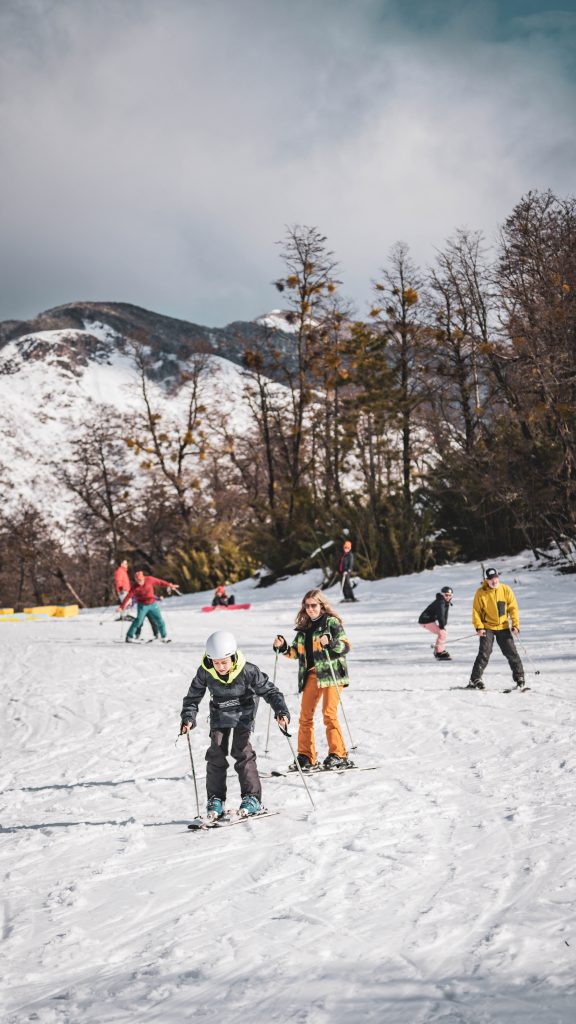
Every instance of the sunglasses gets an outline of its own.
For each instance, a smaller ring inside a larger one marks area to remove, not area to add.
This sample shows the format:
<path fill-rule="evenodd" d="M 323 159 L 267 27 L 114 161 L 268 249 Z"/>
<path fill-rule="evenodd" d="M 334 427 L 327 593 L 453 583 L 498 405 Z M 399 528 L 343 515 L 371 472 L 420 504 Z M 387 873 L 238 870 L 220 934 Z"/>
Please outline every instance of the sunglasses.
<path fill-rule="evenodd" d="M 304 604 L 305 609 L 306 608 L 319 608 L 321 605 L 317 602 L 309 602 Z"/>

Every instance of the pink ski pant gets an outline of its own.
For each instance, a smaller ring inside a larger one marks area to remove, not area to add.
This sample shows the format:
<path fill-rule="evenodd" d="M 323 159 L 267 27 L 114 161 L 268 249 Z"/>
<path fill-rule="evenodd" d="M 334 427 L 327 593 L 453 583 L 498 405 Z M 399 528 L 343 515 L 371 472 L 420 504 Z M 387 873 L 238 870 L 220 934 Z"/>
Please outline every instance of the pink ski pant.
<path fill-rule="evenodd" d="M 436 636 L 435 651 L 437 653 L 441 653 L 445 650 L 446 636 L 446 630 L 441 628 L 437 623 L 424 623 L 426 624 L 421 624 L 424 629 L 432 633 Z"/>

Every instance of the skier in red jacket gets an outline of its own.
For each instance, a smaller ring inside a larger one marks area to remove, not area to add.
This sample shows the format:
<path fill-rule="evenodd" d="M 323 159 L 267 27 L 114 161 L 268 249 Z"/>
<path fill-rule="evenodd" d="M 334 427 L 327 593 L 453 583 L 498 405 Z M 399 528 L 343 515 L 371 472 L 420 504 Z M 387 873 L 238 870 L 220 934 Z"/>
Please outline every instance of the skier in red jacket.
<path fill-rule="evenodd" d="M 124 558 L 114 572 L 114 581 L 117 599 L 120 603 L 124 599 L 130 589 L 131 584 L 128 569 L 128 561 Z M 123 620 L 133 618 L 127 614 L 120 613 L 119 619 Z"/>
<path fill-rule="evenodd" d="M 139 642 L 138 636 L 145 618 L 149 618 L 151 625 L 155 624 L 160 634 L 161 640 L 165 643 L 170 642 L 166 635 L 166 627 L 154 589 L 155 585 L 177 590 L 177 585 L 150 575 L 146 575 L 142 570 L 137 570 L 134 575 L 135 581 L 121 603 L 119 609 L 121 613 L 133 597 L 138 604 L 138 612 L 137 616 L 130 626 L 126 636 L 126 643 L 132 643 Z"/>
<path fill-rule="evenodd" d="M 114 576 L 116 592 L 119 601 L 122 601 L 128 592 L 131 585 L 128 570 L 128 562 L 125 558 L 115 570 Z"/>

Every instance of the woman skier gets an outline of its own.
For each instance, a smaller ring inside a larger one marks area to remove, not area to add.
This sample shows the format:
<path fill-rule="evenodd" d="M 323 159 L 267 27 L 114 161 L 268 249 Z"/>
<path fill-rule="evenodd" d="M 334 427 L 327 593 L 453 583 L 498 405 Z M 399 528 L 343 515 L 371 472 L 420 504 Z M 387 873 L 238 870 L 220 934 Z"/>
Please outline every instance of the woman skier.
<path fill-rule="evenodd" d="M 302 698 L 299 723 L 297 760 L 303 771 L 318 768 L 314 732 L 314 713 L 321 699 L 328 746 L 328 754 L 323 763 L 325 769 L 351 767 L 338 718 L 338 707 L 342 688 L 349 685 L 346 657 L 351 645 L 345 634 L 341 618 L 335 613 L 320 590 L 314 588 L 305 594 L 295 620 L 296 635 L 290 645 L 279 633 L 273 643 L 274 650 L 298 661 L 298 685 Z M 298 770 L 294 763 L 290 770 Z"/>

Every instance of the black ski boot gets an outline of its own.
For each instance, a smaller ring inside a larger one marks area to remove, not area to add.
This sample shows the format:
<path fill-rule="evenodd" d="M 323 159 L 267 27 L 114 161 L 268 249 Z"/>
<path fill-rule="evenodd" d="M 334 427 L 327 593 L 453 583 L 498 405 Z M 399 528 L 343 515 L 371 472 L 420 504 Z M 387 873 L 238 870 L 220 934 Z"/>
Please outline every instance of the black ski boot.
<path fill-rule="evenodd" d="M 309 757 L 306 755 L 299 753 L 296 758 L 302 772 L 309 772 L 318 770 L 319 766 L 318 763 L 312 764 Z M 298 768 L 296 762 L 292 762 L 288 767 L 288 771 L 297 772 Z"/>
<path fill-rule="evenodd" d="M 451 655 L 447 651 L 439 652 L 434 651 L 434 655 L 435 659 L 445 661 L 452 660 Z"/>
<path fill-rule="evenodd" d="M 354 764 L 346 757 L 341 757 L 334 754 L 330 754 L 324 759 L 323 766 L 324 770 L 343 769 L 354 767 Z"/>
<path fill-rule="evenodd" d="M 481 679 L 473 680 L 471 679 L 468 684 L 467 688 L 472 689 L 485 690 L 485 685 Z"/>

